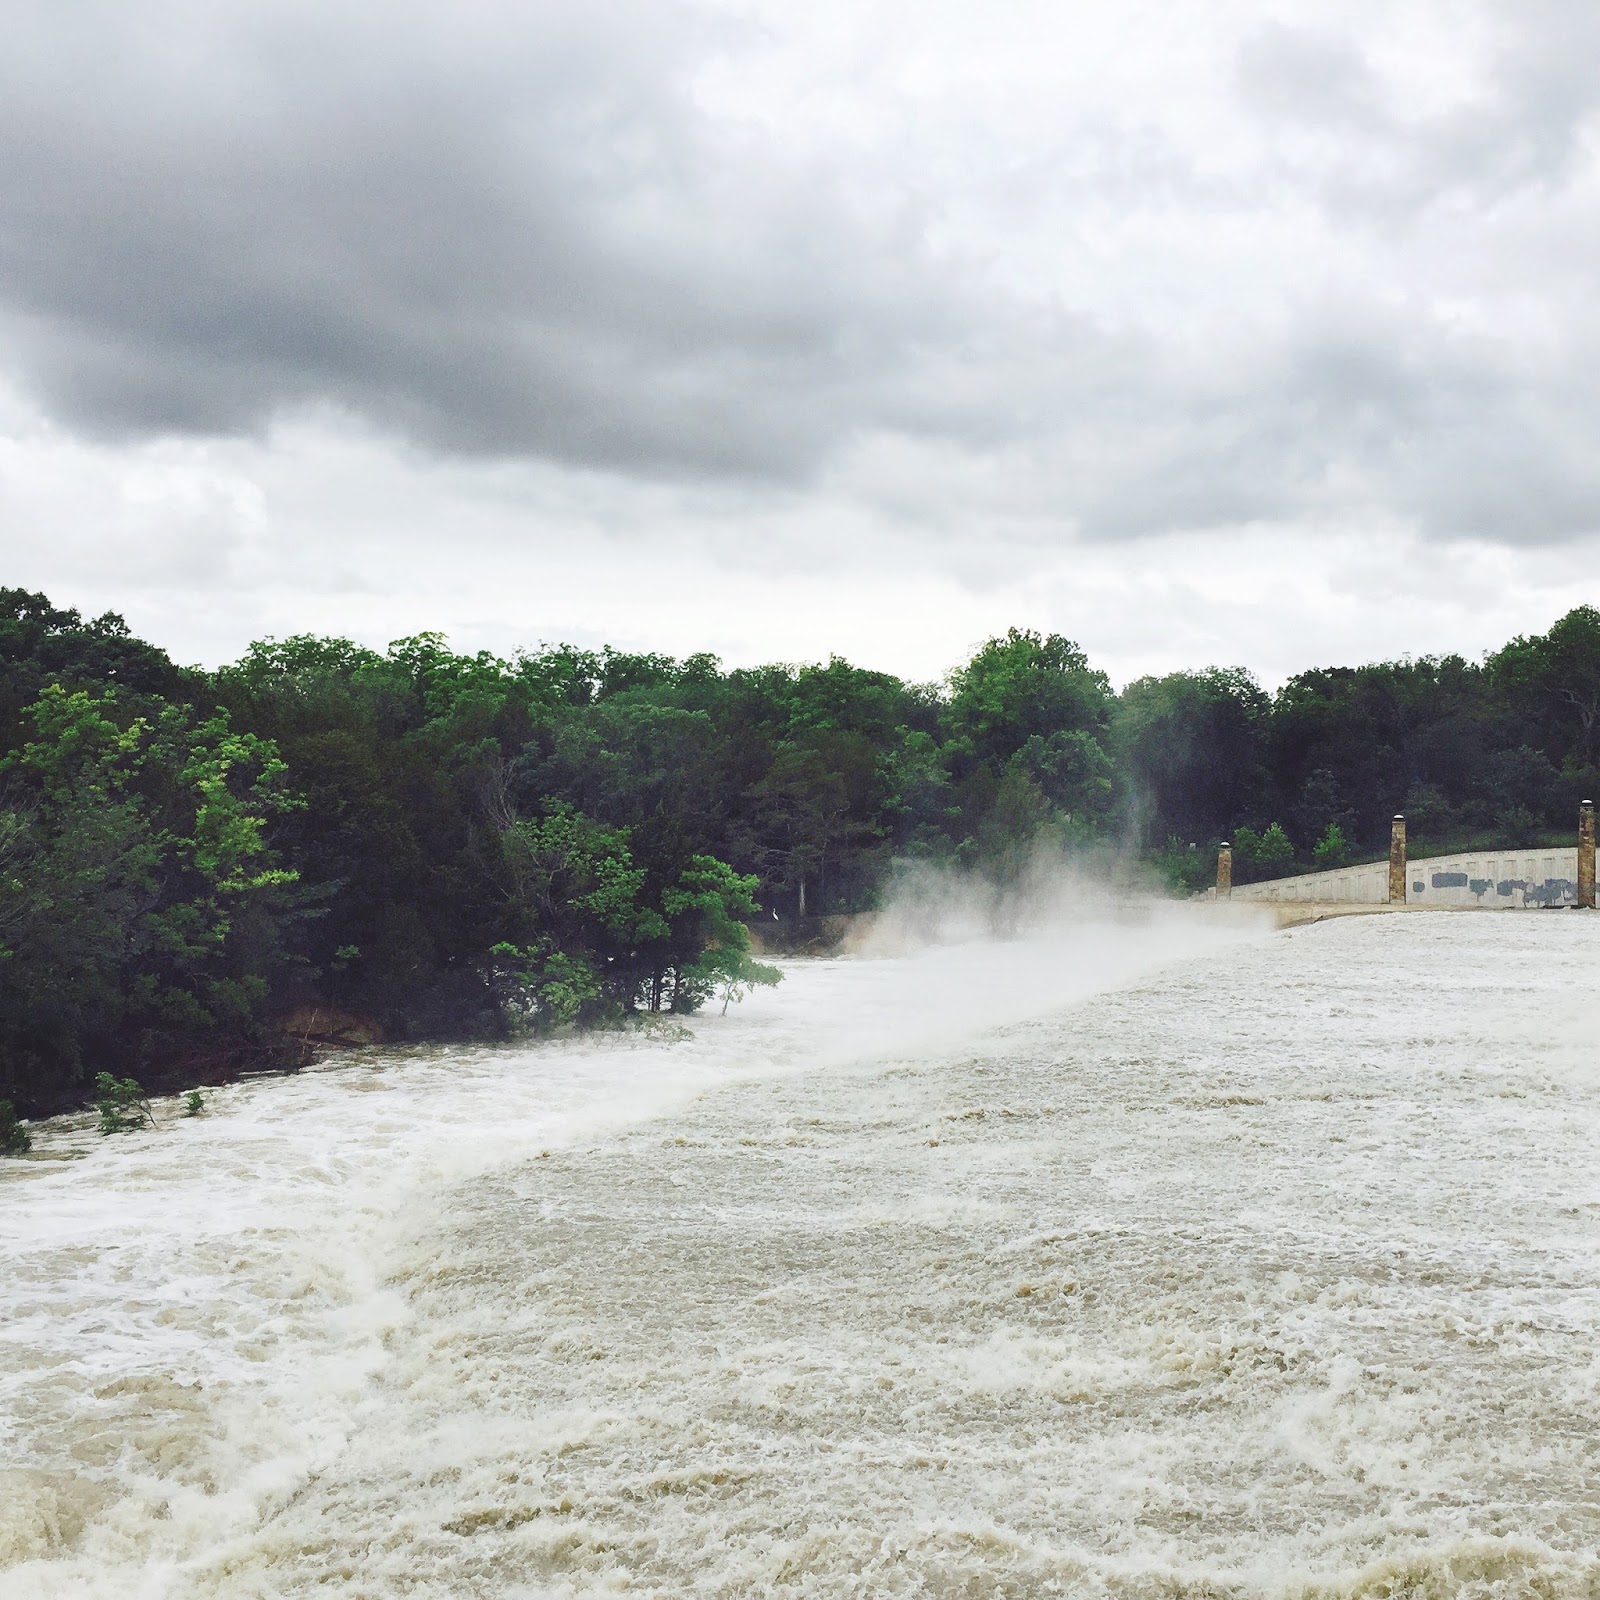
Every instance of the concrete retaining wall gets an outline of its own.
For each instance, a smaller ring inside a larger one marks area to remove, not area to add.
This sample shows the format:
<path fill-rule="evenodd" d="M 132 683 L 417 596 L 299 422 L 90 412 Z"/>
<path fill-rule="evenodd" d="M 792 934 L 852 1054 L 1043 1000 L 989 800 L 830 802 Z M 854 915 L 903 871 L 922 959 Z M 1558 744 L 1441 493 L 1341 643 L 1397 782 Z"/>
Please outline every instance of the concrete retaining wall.
<path fill-rule="evenodd" d="M 1562 848 L 1503 849 L 1410 860 L 1407 869 L 1407 904 L 1417 906 L 1528 909 L 1574 905 L 1577 891 L 1577 846 Z M 1319 901 L 1328 903 L 1383 904 L 1387 895 L 1388 863 L 1382 862 L 1232 887 L 1232 901 Z"/>

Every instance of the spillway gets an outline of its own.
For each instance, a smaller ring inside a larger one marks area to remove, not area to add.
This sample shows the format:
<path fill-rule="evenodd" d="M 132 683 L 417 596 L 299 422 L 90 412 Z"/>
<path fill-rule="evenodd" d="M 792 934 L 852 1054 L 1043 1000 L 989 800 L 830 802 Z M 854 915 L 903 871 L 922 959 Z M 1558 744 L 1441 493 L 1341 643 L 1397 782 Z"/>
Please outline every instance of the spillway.
<path fill-rule="evenodd" d="M 1272 935 L 1163 915 L 893 960 L 794 963 L 781 989 L 660 1034 L 478 1051 L 379 1052 L 220 1091 L 208 1116 L 102 1142 L 80 1118 L 41 1129 L 36 1158 L 0 1166 L 0 1592 L 11 1597 L 822 1596 L 1574 1595 L 1600 1586 L 1600 1092 L 1591 995 L 1600 921 L 1570 912 L 1514 918 L 1448 914 L 1346 920 Z"/>

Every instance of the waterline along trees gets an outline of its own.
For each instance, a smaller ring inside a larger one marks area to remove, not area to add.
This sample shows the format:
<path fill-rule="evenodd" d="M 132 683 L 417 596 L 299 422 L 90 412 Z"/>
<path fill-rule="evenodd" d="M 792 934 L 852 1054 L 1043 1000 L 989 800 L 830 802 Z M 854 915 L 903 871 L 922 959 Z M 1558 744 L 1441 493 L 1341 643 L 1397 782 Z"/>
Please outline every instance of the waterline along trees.
<path fill-rule="evenodd" d="M 1475 665 L 1455 657 L 1307 670 L 1270 695 L 1240 668 L 1207 668 L 1113 687 L 1070 639 L 1016 629 L 986 642 L 941 685 L 917 685 L 843 662 L 724 670 L 716 660 L 554 646 L 508 657 L 453 652 L 439 634 L 421 634 L 380 649 L 310 635 L 259 643 L 215 673 L 181 668 L 111 615 L 88 621 L 34 593 L 0 589 L 0 1094 L 22 1117 L 87 1099 L 97 1072 L 178 1089 L 281 1050 L 280 1018 L 309 1006 L 333 1007 L 391 1038 L 483 1038 L 597 1022 L 639 1010 L 686 1011 L 775 976 L 752 957 L 747 924 L 803 941 L 819 916 L 869 907 L 897 861 L 948 863 L 1001 884 L 1021 878 L 1041 846 L 1142 852 L 1178 885 L 1209 881 L 1213 844 L 1230 836 L 1246 876 L 1381 854 L 1396 810 L 1429 845 L 1565 830 L 1576 800 L 1600 788 L 1600 615 L 1585 607 Z"/>

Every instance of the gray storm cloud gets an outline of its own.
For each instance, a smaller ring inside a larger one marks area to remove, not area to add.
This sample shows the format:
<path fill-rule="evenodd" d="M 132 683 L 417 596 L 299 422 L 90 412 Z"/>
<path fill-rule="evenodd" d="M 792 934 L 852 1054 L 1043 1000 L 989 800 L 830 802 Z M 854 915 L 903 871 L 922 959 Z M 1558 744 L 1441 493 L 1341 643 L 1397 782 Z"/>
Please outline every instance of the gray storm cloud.
<path fill-rule="evenodd" d="M 91 27 L 42 12 L 3 65 L 3 272 L 15 358 L 54 411 L 97 430 L 210 432 L 258 428 L 282 407 L 332 399 L 443 450 L 522 455 L 646 471 L 787 474 L 814 462 L 853 421 L 895 414 L 894 386 L 923 342 L 948 343 L 959 308 L 910 238 L 847 216 L 805 175 L 780 183 L 734 148 L 714 146 L 689 100 L 684 47 L 695 30 L 660 7 L 584 7 L 582 23 L 502 12 L 308 11 L 287 22 L 262 9 L 196 25 L 193 12 L 107 7 Z"/>
<path fill-rule="evenodd" d="M 871 438 L 902 437 L 925 451 L 931 537 L 995 508 L 944 496 L 951 462 L 1005 461 L 1001 499 L 1043 537 L 1121 537 L 1382 511 L 1431 534 L 1528 543 L 1600 527 L 1600 483 L 1584 441 L 1600 413 L 1591 373 L 1596 327 L 1573 244 L 1596 242 L 1591 144 L 1599 25 L 1583 7 L 1546 3 L 1492 22 L 1476 75 L 1445 106 L 1415 104 L 1407 78 L 1322 21 L 1244 23 L 1233 52 L 1227 112 L 1263 153 L 1220 181 L 1206 150 L 1151 135 L 1138 113 L 1060 136 L 1098 150 L 1120 215 L 1158 214 L 1165 234 L 1144 246 L 1158 283 L 1149 317 L 1056 288 L 1038 247 L 1025 283 L 998 268 L 1027 219 L 997 198 L 980 237 L 955 229 L 938 188 L 901 178 L 891 143 L 790 148 L 774 128 L 708 111 L 696 83 L 706 60 L 736 58 L 763 30 L 701 9 L 609 2 L 590 6 L 21 6 L 0 55 L 0 345 L 12 376 L 63 425 L 97 437 L 258 433 L 281 415 L 331 405 L 441 454 L 533 459 L 632 477 L 799 485 L 846 473 Z M 1063 260 L 1086 252 L 1090 226 L 1063 200 L 1051 222 Z M 1137 194 L 1116 151 L 1164 149 L 1162 179 Z M 1197 310 L 1168 314 L 1189 269 L 1210 281 Z M 904 504 L 904 474 L 882 497 Z"/>

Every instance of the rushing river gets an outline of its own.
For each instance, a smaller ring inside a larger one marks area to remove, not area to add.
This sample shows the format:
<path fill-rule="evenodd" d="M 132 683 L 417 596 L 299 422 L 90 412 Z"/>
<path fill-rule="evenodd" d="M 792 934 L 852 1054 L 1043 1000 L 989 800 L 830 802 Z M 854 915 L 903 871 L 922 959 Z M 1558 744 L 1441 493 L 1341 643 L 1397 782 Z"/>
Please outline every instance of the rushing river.
<path fill-rule="evenodd" d="M 79 1118 L 41 1128 L 33 1160 L 0 1163 L 0 1590 L 6 1599 L 453 1596 L 1573 1595 L 1600 1594 L 1600 1085 L 1593 1040 L 1600 920 L 1564 913 L 1354 918 L 1273 936 L 1173 920 L 1105 924 L 1049 941 L 963 947 L 897 960 L 794 964 L 783 987 L 672 1037 L 477 1052 L 381 1053 L 218 1092 L 207 1116 L 104 1142 Z"/>

